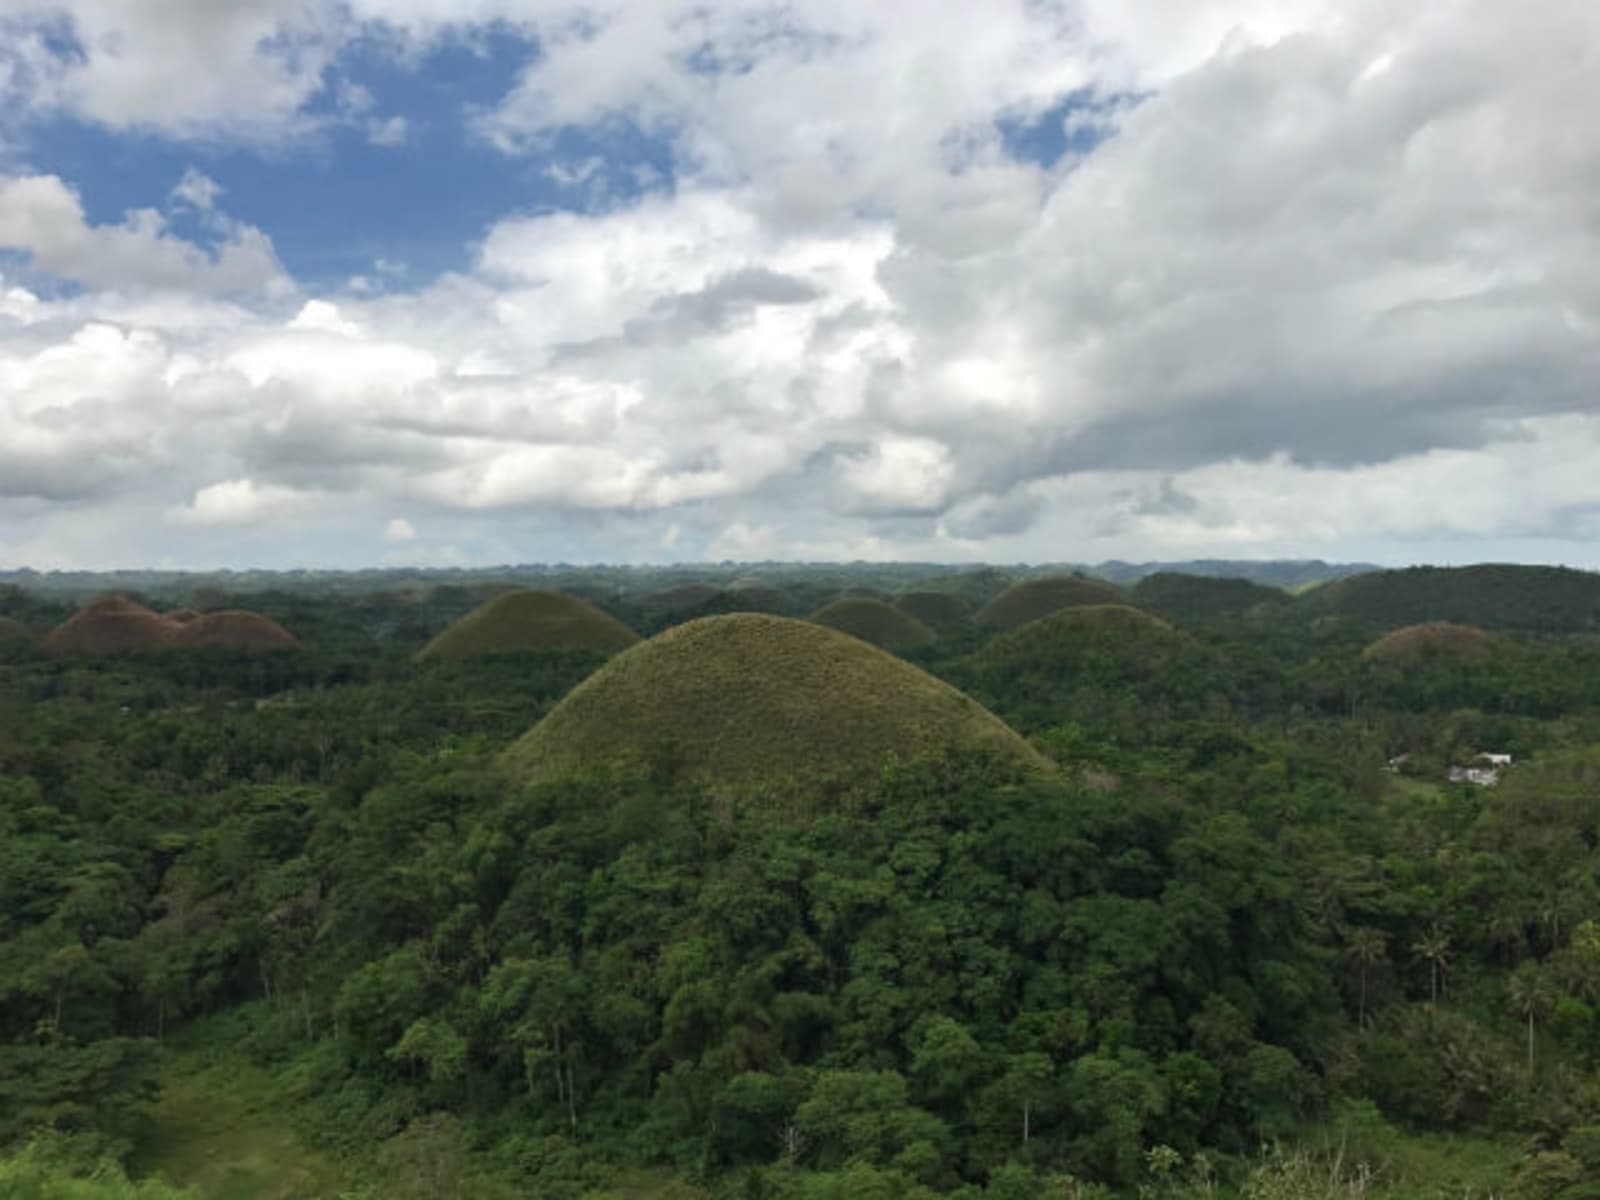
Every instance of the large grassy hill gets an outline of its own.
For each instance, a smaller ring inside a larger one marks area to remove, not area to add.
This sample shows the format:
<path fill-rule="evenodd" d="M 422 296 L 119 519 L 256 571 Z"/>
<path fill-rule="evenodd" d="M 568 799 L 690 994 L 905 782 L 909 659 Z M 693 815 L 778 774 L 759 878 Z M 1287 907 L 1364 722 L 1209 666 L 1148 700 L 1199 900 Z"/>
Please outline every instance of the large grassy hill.
<path fill-rule="evenodd" d="M 1189 575 L 1173 572 L 1159 572 L 1140 579 L 1130 590 L 1131 599 L 1141 607 L 1179 623 L 1213 621 L 1242 616 L 1253 611 L 1270 611 L 1287 605 L 1291 598 L 1282 590 L 1243 579 Z"/>
<path fill-rule="evenodd" d="M 1418 567 L 1354 576 L 1310 590 L 1297 599 L 1295 610 L 1309 616 L 1340 615 L 1380 628 L 1443 622 L 1476 626 L 1486 629 L 1558 633 L 1600 631 L 1600 574 L 1560 567 L 1496 564 L 1483 564 L 1464 567 Z"/>
<path fill-rule="evenodd" d="M 457 659 L 492 653 L 560 649 L 588 649 L 612 654 L 637 642 L 639 636 L 619 621 L 587 602 L 563 593 L 543 590 L 519 590 L 496 597 L 455 622 L 426 645 L 417 655 L 418 660 Z"/>
<path fill-rule="evenodd" d="M 1167 666 L 1200 648 L 1193 638 L 1159 618 L 1125 605 L 1089 605 L 1066 608 L 997 636 L 956 670 L 954 676 L 1024 729 L 1044 728 L 1080 716 L 1083 707 L 1096 708 L 1110 689 L 1121 690 L 1158 680 Z"/>
<path fill-rule="evenodd" d="M 548 779 L 585 774 L 608 764 L 669 765 L 684 777 L 717 790 L 777 794 L 849 789 L 874 779 L 890 757 L 910 758 L 956 746 L 982 746 L 1025 763 L 1044 766 L 1045 760 L 987 710 L 946 683 L 853 637 L 807 622 L 755 613 L 703 618 L 672 629 L 619 655 L 579 686 L 508 752 L 506 761 L 525 779 Z"/>
<path fill-rule="evenodd" d="M 1009 587 L 981 608 L 975 618 L 978 624 L 1009 630 L 1049 615 L 1063 608 L 1084 605 L 1124 604 L 1127 600 L 1126 594 L 1114 585 L 1078 576 L 1062 575 L 1025 580 Z"/>
<path fill-rule="evenodd" d="M 842 632 L 888 650 L 906 649 L 929 644 L 937 639 L 935 632 L 918 619 L 878 599 L 851 596 L 832 601 L 810 617 L 813 622 Z"/>

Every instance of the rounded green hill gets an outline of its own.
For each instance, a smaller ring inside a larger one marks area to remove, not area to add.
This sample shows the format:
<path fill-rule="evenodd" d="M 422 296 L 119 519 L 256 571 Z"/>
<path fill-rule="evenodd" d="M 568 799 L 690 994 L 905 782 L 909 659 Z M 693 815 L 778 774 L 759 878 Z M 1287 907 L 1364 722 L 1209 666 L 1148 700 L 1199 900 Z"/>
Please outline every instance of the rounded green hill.
<path fill-rule="evenodd" d="M 973 608 L 963 597 L 951 592 L 932 590 L 917 590 L 904 593 L 895 600 L 895 607 L 933 629 L 945 628 L 967 624 L 972 620 Z"/>
<path fill-rule="evenodd" d="M 1290 597 L 1283 590 L 1240 578 L 1191 575 L 1177 572 L 1158 572 L 1143 577 L 1131 589 L 1131 597 L 1139 606 L 1169 619 L 1181 622 L 1219 620 L 1281 608 L 1290 602 Z"/>
<path fill-rule="evenodd" d="M 737 614 L 703 618 L 674 628 L 619 655 L 578 686 L 506 753 L 507 764 L 530 781 L 571 777 L 611 766 L 668 761 L 685 780 L 718 790 L 775 795 L 850 791 L 875 779 L 888 758 L 909 758 L 958 746 L 984 747 L 1022 764 L 1043 768 L 1049 763 L 1000 720 L 952 686 L 862 641 L 809 622 L 760 614 Z"/>
<path fill-rule="evenodd" d="M 639 637 L 624 624 L 585 601 L 563 593 L 544 590 L 519 590 L 494 597 L 444 630 L 416 654 L 419 661 L 461 659 L 484 654 L 555 649 L 584 649 L 613 654 L 637 642 Z"/>
<path fill-rule="evenodd" d="M 1361 656 L 1364 660 L 1387 662 L 1408 662 L 1431 657 L 1474 657 L 1485 653 L 1493 646 L 1493 639 L 1482 630 L 1475 627 L 1444 622 L 1436 622 L 1408 626 L 1395 630 L 1376 640 L 1364 649 Z"/>
<path fill-rule="evenodd" d="M 1065 676 L 1090 669 L 1122 675 L 1149 673 L 1159 669 L 1194 642 L 1191 638 L 1162 619 L 1123 604 L 1074 606 L 1018 627 L 993 639 L 976 657 L 986 670 L 1007 675 L 1044 671 Z"/>
<path fill-rule="evenodd" d="M 1117 605 L 1126 603 L 1126 595 L 1119 589 L 1103 581 L 1064 574 L 1025 580 L 1011 586 L 980 609 L 975 619 L 978 624 L 1010 630 L 1068 607 L 1087 605 Z"/>
<path fill-rule="evenodd" d="M 830 603 L 812 615 L 810 621 L 840 631 L 887 650 L 907 649 L 928 644 L 937 639 L 934 631 L 920 621 L 880 600 L 857 596 L 845 596 Z"/>

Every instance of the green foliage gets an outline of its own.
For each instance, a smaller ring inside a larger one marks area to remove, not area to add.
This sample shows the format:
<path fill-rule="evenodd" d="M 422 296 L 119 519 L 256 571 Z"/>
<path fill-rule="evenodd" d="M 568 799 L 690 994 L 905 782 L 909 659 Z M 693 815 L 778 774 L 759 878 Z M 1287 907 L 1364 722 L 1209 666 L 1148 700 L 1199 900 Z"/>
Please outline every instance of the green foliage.
<path fill-rule="evenodd" d="M 53 1139 L 31 1141 L 12 1153 L 0 1155 L 0 1200 L 196 1200 L 194 1193 L 169 1187 L 158 1181 L 131 1182 L 115 1160 L 104 1159 L 96 1160 L 71 1143 Z"/>
<path fill-rule="evenodd" d="M 482 603 L 492 584 L 478 581 L 335 599 L 294 592 L 206 598 L 268 610 L 308 636 L 297 656 L 187 651 L 92 662 L 18 653 L 0 666 L 0 1140 L 19 1162 L 38 1130 L 71 1136 L 41 1168 L 78 1187 L 110 1152 L 210 1195 L 729 1197 L 1188 1197 L 1592 1195 L 1600 1173 L 1600 643 L 1583 636 L 1500 637 L 1489 655 L 1361 658 L 1372 631 L 1357 620 L 1300 621 L 1298 604 L 1240 615 L 1218 588 L 1187 588 L 1197 628 L 1181 630 L 1126 607 L 1075 607 L 1010 633 L 952 628 L 906 663 L 814 625 L 752 616 L 690 624 L 609 661 L 593 650 L 531 652 L 409 666 L 426 632 Z M 930 572 L 884 567 L 851 579 L 770 568 L 793 605 L 857 582 L 898 591 Z M 1491 748 L 1517 757 L 1494 791 L 1445 784 L 1445 766 Z M 582 589 L 647 627 L 659 619 L 602 572 Z M 1068 770 L 1039 773 L 1035 753 L 951 683 L 1038 736 Z M 991 596 L 1006 578 L 972 571 L 948 586 Z M 0 594 L 38 628 L 59 613 Z"/>

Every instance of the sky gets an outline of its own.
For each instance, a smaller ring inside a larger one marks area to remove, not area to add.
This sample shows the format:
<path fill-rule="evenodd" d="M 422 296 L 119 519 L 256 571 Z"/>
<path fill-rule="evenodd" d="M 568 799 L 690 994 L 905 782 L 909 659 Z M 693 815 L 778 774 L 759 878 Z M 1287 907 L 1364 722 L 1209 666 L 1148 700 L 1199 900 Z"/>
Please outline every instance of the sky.
<path fill-rule="evenodd" d="M 525 562 L 675 562 L 782 559 L 1022 562 L 1287 557 L 1385 562 L 1539 561 L 1600 568 L 1600 70 L 1600 6 L 1591 1 L 1171 0 L 625 0 L 5 0 L 0 7 L 0 568 L 465 566 Z"/>

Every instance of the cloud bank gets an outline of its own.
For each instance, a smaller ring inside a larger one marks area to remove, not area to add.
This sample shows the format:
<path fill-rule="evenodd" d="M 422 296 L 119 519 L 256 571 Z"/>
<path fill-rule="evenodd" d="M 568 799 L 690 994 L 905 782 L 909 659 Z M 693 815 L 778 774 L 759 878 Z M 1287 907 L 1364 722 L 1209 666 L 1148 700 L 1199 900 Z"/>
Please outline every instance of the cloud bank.
<path fill-rule="evenodd" d="M 136 24 L 111 0 L 24 0 L 0 52 L 0 93 L 18 111 L 184 147 L 223 142 L 280 160 L 289 205 L 296 166 L 341 121 L 404 145 L 413 129 L 378 97 L 350 104 L 340 71 L 358 50 L 422 79 L 430 53 L 508 29 L 526 49 L 500 94 L 454 114 L 478 148 L 589 188 L 571 207 L 495 214 L 454 270 L 415 282 L 379 264 L 341 288 L 296 280 L 274 250 L 272 220 L 228 215 L 254 198 L 196 169 L 167 180 L 167 206 L 94 217 L 73 183 L 13 153 L 0 194 L 0 562 L 37 564 L 378 562 L 398 553 L 472 560 L 877 557 L 1008 560 L 1315 554 L 1382 559 L 1536 557 L 1592 563 L 1600 494 L 1589 466 L 1600 452 L 1600 130 L 1580 115 L 1600 110 L 1600 11 L 1584 0 L 1551 0 L 1531 16 L 1485 0 L 1405 8 L 1360 2 L 1207 4 L 1192 14 L 1154 3 L 997 3 L 980 20 L 945 4 L 641 3 L 612 8 L 528 0 L 279 0 L 247 7 L 160 0 Z M 624 128 L 655 146 L 671 178 L 569 153 L 573 133 Z"/>

